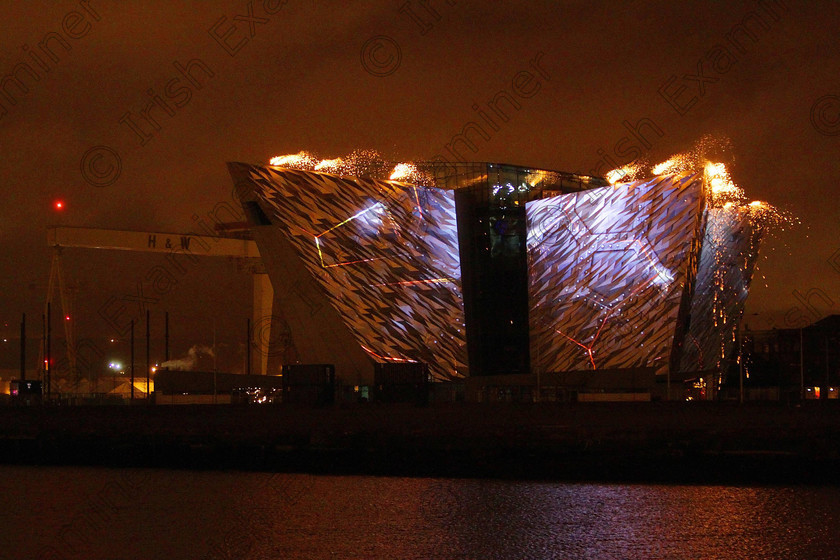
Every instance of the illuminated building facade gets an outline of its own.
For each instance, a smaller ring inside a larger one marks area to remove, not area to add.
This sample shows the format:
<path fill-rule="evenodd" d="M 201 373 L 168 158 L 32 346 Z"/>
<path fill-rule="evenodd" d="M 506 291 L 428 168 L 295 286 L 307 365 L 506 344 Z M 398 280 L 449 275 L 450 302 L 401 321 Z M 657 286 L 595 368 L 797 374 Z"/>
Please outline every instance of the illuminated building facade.
<path fill-rule="evenodd" d="M 668 175 L 614 186 L 597 178 L 497 164 L 416 164 L 413 173 L 398 181 L 379 170 L 363 178 L 304 169 L 231 163 L 229 168 L 275 289 L 274 321 L 282 325 L 284 362 L 335 363 L 337 376 L 347 383 L 368 384 L 373 375 L 373 363 L 424 362 L 437 380 L 486 375 L 653 367 L 658 374 L 713 372 L 732 354 L 732 330 L 740 319 L 754 265 L 759 236 L 739 209 L 711 207 L 703 174 Z"/>

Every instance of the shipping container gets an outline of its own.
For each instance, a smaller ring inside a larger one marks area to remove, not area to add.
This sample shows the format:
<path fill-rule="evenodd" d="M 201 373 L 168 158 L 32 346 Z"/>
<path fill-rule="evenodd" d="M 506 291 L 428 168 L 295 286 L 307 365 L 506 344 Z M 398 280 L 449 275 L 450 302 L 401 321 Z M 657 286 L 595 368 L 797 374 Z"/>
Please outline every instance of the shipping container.
<path fill-rule="evenodd" d="M 421 406 L 427 405 L 429 401 L 429 394 L 431 378 L 428 364 L 422 363 L 408 362 L 410 363 L 376 363 L 374 373 L 374 398 L 377 402 L 392 403 L 411 403 Z"/>
<path fill-rule="evenodd" d="M 335 380 L 335 366 L 331 364 L 290 364 L 283 367 L 283 403 L 303 404 L 317 406 L 329 405 L 335 402 L 336 385 Z"/>

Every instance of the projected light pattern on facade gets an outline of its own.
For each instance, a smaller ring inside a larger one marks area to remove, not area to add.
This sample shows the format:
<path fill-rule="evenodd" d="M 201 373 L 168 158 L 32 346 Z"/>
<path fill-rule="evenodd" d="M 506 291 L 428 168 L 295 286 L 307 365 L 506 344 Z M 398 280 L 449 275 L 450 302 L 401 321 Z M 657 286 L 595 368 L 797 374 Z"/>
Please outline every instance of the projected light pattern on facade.
<path fill-rule="evenodd" d="M 351 348 L 357 354 L 343 366 L 352 375 L 372 369 L 372 362 L 424 362 L 437 380 L 482 375 L 652 368 L 658 373 L 691 377 L 716 372 L 718 385 L 733 359 L 734 343 L 755 266 L 762 230 L 784 217 L 764 202 L 747 203 L 719 164 L 686 167 L 671 174 L 614 185 L 602 179 L 500 164 L 474 163 L 445 167 L 429 163 L 389 165 L 367 155 L 319 160 L 302 153 L 282 157 L 303 168 L 229 164 L 252 227 L 268 226 L 254 233 L 273 283 L 286 290 L 277 301 L 279 315 L 289 314 L 291 338 L 308 360 L 341 361 Z M 311 296 L 294 294 L 303 283 L 315 290 L 324 316 L 308 312 Z M 365 168 L 373 177 L 339 175 Z"/>
<path fill-rule="evenodd" d="M 693 297 L 691 301 L 689 330 L 683 345 L 680 367 L 680 371 L 687 372 L 725 370 L 723 361 L 732 356 L 739 322 L 743 313 L 758 254 L 758 246 L 761 236 L 761 227 L 755 225 L 751 217 L 749 208 L 730 205 L 719 208 L 712 208 L 707 211 L 707 220 Z"/>
<path fill-rule="evenodd" d="M 563 371 L 606 368 L 655 367 L 659 373 L 668 369 L 684 289 L 693 276 L 689 258 L 702 222 L 703 184 L 699 175 L 662 177 L 645 182 L 623 184 L 527 202 L 529 269 L 529 314 L 532 364 L 544 371 Z"/>
<path fill-rule="evenodd" d="M 428 363 L 434 377 L 441 379 L 451 378 L 466 365 L 466 352 L 460 270 L 453 192 L 394 181 L 339 176 L 317 172 L 238 164 L 237 176 L 247 176 L 270 221 L 291 244 L 361 347 L 376 361 L 416 361 Z"/>

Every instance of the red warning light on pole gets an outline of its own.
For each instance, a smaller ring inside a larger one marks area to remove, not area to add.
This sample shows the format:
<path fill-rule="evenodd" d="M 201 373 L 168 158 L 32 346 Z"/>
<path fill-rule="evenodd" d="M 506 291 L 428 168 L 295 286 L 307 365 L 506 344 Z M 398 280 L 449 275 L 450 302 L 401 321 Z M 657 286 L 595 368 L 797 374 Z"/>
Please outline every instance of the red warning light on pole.
<path fill-rule="evenodd" d="M 65 318 L 66 321 L 70 321 L 70 316 L 68 315 L 66 315 Z"/>
<path fill-rule="evenodd" d="M 63 210 L 64 208 L 64 202 L 61 200 L 56 200 L 54 203 L 54 208 L 59 211 Z"/>

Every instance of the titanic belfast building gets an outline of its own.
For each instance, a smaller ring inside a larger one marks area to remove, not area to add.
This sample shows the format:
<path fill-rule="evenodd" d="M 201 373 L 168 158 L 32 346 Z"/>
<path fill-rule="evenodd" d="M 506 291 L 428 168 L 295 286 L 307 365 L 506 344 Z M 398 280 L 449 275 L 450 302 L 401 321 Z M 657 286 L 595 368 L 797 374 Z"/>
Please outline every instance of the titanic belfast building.
<path fill-rule="evenodd" d="M 348 384 L 368 384 L 376 363 L 425 362 L 436 380 L 493 375 L 647 368 L 659 375 L 688 376 L 719 371 L 733 357 L 734 335 L 741 317 L 756 258 L 759 232 L 753 229 L 746 208 L 714 204 L 703 173 L 670 175 L 612 185 L 599 178 L 492 163 L 416 164 L 415 173 L 395 181 L 382 172 L 350 176 L 282 167 L 229 163 L 229 170 L 274 288 L 273 320 L 281 332 L 272 337 L 283 347 L 275 353 L 275 363 L 334 363 L 337 376 Z"/>

